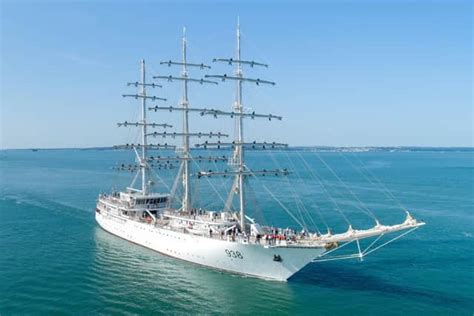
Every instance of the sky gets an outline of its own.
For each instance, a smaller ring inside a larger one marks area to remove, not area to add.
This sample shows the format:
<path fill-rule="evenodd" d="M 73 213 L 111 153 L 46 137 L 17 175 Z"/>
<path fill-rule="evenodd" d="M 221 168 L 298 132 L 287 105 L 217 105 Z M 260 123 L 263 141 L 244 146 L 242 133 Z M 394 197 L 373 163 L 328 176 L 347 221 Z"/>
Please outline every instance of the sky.
<path fill-rule="evenodd" d="M 189 76 L 199 78 L 207 74 L 233 74 L 233 69 L 229 65 L 212 63 L 213 58 L 229 58 L 235 55 L 237 16 L 240 20 L 242 35 L 242 58 L 269 63 L 269 69 L 244 68 L 244 76 L 275 81 L 275 86 L 243 85 L 243 104 L 247 111 L 283 115 L 283 121 L 245 120 L 245 136 L 247 140 L 285 142 L 297 146 L 473 146 L 472 1 L 408 1 L 88 1 L 23 1 L 1 0 L 1 108 L 0 148 L 57 148 L 108 146 L 135 141 L 138 133 L 131 128 L 117 128 L 116 122 L 137 121 L 140 103 L 120 97 L 124 93 L 135 93 L 134 87 L 126 87 L 126 82 L 139 80 L 139 59 L 146 59 L 148 81 L 154 75 L 179 75 L 181 69 L 159 65 L 162 60 L 180 60 L 183 26 L 187 30 L 189 62 L 205 62 L 212 66 L 211 70 L 192 69 Z M 235 97 L 235 84 L 221 81 L 218 86 L 190 85 L 190 106 L 231 110 Z M 231 118 L 216 119 L 191 115 L 191 131 L 234 131 Z M 149 106 L 179 104 L 182 88 L 178 82 L 162 82 L 164 87 L 147 93 L 168 98 L 166 102 L 148 102 Z M 147 113 L 150 121 L 173 123 L 178 132 L 181 125 L 179 113 Z"/>

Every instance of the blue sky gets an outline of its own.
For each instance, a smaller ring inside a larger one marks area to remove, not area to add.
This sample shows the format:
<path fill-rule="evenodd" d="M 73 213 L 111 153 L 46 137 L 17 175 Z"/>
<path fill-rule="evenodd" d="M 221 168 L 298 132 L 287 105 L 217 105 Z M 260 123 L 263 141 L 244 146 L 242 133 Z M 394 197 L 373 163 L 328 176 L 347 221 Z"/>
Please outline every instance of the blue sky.
<path fill-rule="evenodd" d="M 244 86 L 244 105 L 258 112 L 281 114 L 285 119 L 280 122 L 253 121 L 246 124 L 246 135 L 249 140 L 283 141 L 295 145 L 382 146 L 416 145 L 423 146 L 473 146 L 472 65 L 472 5 L 470 1 L 226 1 L 161 2 L 157 1 L 4 1 L 1 7 L 1 148 L 106 146 L 133 141 L 136 132 L 115 127 L 116 122 L 134 120 L 138 114 L 138 104 L 133 100 L 124 100 L 120 94 L 135 91 L 125 86 L 125 82 L 138 80 L 139 59 L 146 58 L 149 76 L 159 74 L 179 74 L 179 69 L 160 66 L 159 61 L 180 58 L 180 40 L 183 25 L 188 29 L 189 61 L 209 62 L 215 57 L 230 57 L 234 54 L 236 18 L 241 16 L 243 57 L 269 63 L 269 69 L 248 69 L 245 75 L 277 81 L 274 87 Z M 191 86 L 191 105 L 230 109 L 234 98 L 233 84 L 225 83 L 215 87 Z M 190 127 L 193 131 L 232 130 L 232 121 L 195 116 Z M 180 98 L 180 85 L 165 83 L 165 87 L 154 93 L 169 98 L 165 105 L 176 105 Z M 153 112 L 150 116 L 155 122 L 170 121 L 179 125 L 179 115 Z M 213 65 L 212 74 L 232 73 L 232 69 L 225 65 Z M 195 78 L 206 74 L 198 70 L 191 73 Z"/>

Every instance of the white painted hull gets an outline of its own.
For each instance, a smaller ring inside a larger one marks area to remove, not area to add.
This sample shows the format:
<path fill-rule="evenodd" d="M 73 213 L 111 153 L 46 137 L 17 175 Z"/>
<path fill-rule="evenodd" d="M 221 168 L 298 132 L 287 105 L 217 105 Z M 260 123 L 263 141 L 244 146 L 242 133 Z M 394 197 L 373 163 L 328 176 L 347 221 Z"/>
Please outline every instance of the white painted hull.
<path fill-rule="evenodd" d="M 124 239 L 151 249 L 166 255 L 212 268 L 250 276 L 281 281 L 285 281 L 326 250 L 323 248 L 271 247 L 255 244 L 245 244 L 223 240 L 214 239 L 178 232 L 131 220 L 104 212 L 100 213 L 96 212 L 96 219 L 99 225 L 105 230 Z M 279 255 L 282 261 L 274 261 L 274 255 Z"/>

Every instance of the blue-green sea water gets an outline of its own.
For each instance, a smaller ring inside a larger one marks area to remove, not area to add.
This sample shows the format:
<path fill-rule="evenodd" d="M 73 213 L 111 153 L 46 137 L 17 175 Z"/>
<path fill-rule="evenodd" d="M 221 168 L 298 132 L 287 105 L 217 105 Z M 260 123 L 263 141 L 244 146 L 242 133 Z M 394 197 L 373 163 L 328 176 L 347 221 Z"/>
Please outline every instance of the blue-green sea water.
<path fill-rule="evenodd" d="M 278 204 L 266 195 L 263 185 L 271 189 L 289 209 L 296 210 L 295 191 L 307 207 L 305 212 L 313 217 L 314 223 L 301 212 L 295 216 L 312 228 L 325 232 L 325 222 L 337 232 L 348 228 L 342 217 L 305 165 L 303 160 L 323 179 L 323 183 L 355 228 L 373 226 L 373 219 L 360 210 L 351 191 L 369 207 L 384 224 L 403 221 L 405 215 L 397 202 L 389 197 L 369 174 L 376 176 L 416 217 L 424 220 L 427 225 L 360 261 L 354 260 L 312 263 L 286 283 L 266 281 L 219 272 L 167 257 L 120 239 L 101 230 L 94 221 L 94 207 L 98 193 L 126 186 L 133 175 L 112 170 L 113 165 L 131 158 L 131 152 L 104 150 L 12 150 L 0 152 L 0 315 L 25 314 L 255 314 L 359 315 L 472 315 L 474 311 L 474 159 L 474 152 L 431 151 L 425 152 L 303 153 L 293 151 L 266 156 L 259 153 L 247 155 L 256 167 L 270 160 L 295 170 L 288 179 L 268 177 L 252 182 L 252 193 L 248 194 L 249 214 L 268 224 L 298 227 Z M 231 180 L 215 178 L 194 187 L 194 203 L 212 208 L 219 207 Z M 173 169 L 159 172 L 165 183 L 171 186 Z M 341 182 L 324 166 L 320 157 L 340 176 Z"/>

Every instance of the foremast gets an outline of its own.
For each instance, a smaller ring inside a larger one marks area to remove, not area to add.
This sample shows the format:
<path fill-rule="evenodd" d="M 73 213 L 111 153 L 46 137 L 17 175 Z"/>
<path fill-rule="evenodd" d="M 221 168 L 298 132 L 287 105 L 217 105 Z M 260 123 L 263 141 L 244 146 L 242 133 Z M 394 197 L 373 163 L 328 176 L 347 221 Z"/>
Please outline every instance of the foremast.
<path fill-rule="evenodd" d="M 268 67 L 267 64 L 241 59 L 241 38 L 240 23 L 238 20 L 236 33 L 237 41 L 235 59 L 217 58 L 212 61 L 217 62 L 223 62 L 231 65 L 235 65 L 235 76 L 221 75 L 206 75 L 206 77 L 213 78 L 218 78 L 224 81 L 228 79 L 236 81 L 236 99 L 234 105 L 234 112 L 214 111 L 209 111 L 205 114 L 222 115 L 229 115 L 235 119 L 235 132 L 234 141 L 231 145 L 234 149 L 231 165 L 235 166 L 235 179 L 234 184 L 229 195 L 229 201 L 231 202 L 232 195 L 236 192 L 239 196 L 239 224 L 242 231 L 246 231 L 245 221 L 246 223 L 245 185 L 247 176 L 254 176 L 257 174 L 265 174 L 269 173 L 282 174 L 287 174 L 288 170 L 274 170 L 252 171 L 246 167 L 244 151 L 246 146 L 250 146 L 254 148 L 261 145 L 264 150 L 267 143 L 246 143 L 244 137 L 244 128 L 243 119 L 247 117 L 253 118 L 267 118 L 270 120 L 274 118 L 281 120 L 281 117 L 272 115 L 249 113 L 245 113 L 242 98 L 242 87 L 244 82 L 250 82 L 258 85 L 263 84 L 275 85 L 274 82 L 264 80 L 248 78 L 244 77 L 242 65 L 249 65 L 250 67 L 259 66 Z M 286 147 L 286 144 L 271 143 L 269 147 Z M 217 173 L 205 173 L 200 176 L 210 176 Z"/>
<path fill-rule="evenodd" d="M 242 231 L 245 231 L 245 194 L 244 181 L 245 177 L 244 172 L 244 147 L 242 145 L 235 147 L 233 158 L 238 160 L 236 161 L 239 173 L 236 175 L 238 183 L 237 189 L 239 194 L 239 211 L 240 224 Z M 235 108 L 236 112 L 241 114 L 243 113 L 242 98 L 242 80 L 243 76 L 241 64 L 237 62 L 236 67 L 237 84 L 236 91 L 237 89 Z M 243 121 L 242 115 L 240 115 L 235 117 L 236 125 L 236 139 L 237 143 L 242 144 L 244 140 Z M 237 31 L 237 43 L 236 56 L 237 60 L 241 61 L 240 30 L 240 23 L 238 20 Z"/>

